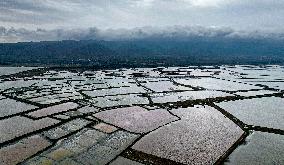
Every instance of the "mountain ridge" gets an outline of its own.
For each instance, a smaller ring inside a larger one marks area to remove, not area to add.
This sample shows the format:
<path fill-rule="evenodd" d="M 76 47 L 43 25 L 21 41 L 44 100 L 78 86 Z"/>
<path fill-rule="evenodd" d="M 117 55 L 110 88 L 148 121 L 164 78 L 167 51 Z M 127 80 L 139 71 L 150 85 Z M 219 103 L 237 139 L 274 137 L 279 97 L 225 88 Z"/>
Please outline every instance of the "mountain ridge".
<path fill-rule="evenodd" d="M 9 43 L 0 43 L 0 65 L 20 65 L 24 64 L 37 65 L 41 66 L 46 65 L 97 65 L 101 66 L 122 63 L 147 63 L 151 65 L 162 63 L 169 66 L 173 65 L 200 64 L 273 64 L 284 64 L 284 41 L 280 40 L 250 39 L 207 38 L 198 37 L 184 40 L 164 39 L 149 39 L 118 41 L 88 40 L 83 40 L 77 41 L 73 40 L 53 41 L 31 42 Z"/>

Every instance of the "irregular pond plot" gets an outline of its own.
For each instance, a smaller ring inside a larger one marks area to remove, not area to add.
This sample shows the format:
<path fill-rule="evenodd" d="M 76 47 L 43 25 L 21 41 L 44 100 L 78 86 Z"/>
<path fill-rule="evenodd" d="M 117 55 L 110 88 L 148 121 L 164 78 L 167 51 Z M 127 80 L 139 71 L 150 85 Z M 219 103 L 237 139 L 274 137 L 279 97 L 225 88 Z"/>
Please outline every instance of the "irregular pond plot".
<path fill-rule="evenodd" d="M 218 91 L 209 91 L 205 90 L 203 91 L 191 91 L 179 92 L 161 93 L 155 93 L 150 95 L 153 102 L 156 103 L 169 103 L 181 101 L 192 100 L 203 99 L 220 97 L 234 96 L 232 95 L 224 92 Z"/>
<path fill-rule="evenodd" d="M 97 97 L 113 95 L 117 95 L 128 94 L 133 93 L 131 94 L 140 93 L 146 93 L 146 91 L 141 87 L 135 86 L 137 85 L 133 85 L 129 87 L 123 87 L 115 88 L 105 89 L 89 91 L 83 91 L 83 93 L 91 97 Z"/>
<path fill-rule="evenodd" d="M 241 128 L 240 128 L 227 118 L 215 109 L 207 106 L 203 107 L 199 106 L 189 108 L 174 109 L 171 112 L 181 118 L 182 120 L 171 123 L 156 130 L 146 135 L 132 146 L 133 149 L 147 153 L 156 156 L 172 160 L 180 163 L 189 164 L 214 164 L 244 133 Z"/>
<path fill-rule="evenodd" d="M 138 133 L 145 133 L 153 130 L 165 124 L 166 124 L 179 119 L 177 117 L 172 115 L 166 110 L 162 109 L 158 109 L 149 111 L 141 107 L 135 106 L 133 107 L 119 108 L 105 111 L 97 113 L 94 116 L 108 123 L 115 125 L 131 132 Z"/>
<path fill-rule="evenodd" d="M 50 146 L 52 144 L 49 141 L 38 135 L 34 135 L 25 139 L 20 140 L 18 143 L 4 147 L 0 149 L 0 164 L 7 165 L 12 165 L 20 163 L 31 156 L 44 149 Z"/>
<path fill-rule="evenodd" d="M 12 139 L 26 134 L 32 132 L 51 126 L 56 124 L 60 122 L 59 121 L 54 119 L 49 118 L 45 118 L 37 120 L 33 120 L 25 117 L 16 116 L 6 119 L 0 120 L 0 143 L 2 143 L 9 140 L 13 140 Z"/>
<path fill-rule="evenodd" d="M 230 81 L 218 79 L 212 78 L 191 78 L 187 79 L 175 79 L 176 82 L 180 84 L 189 85 L 195 87 L 199 87 L 208 89 L 213 90 L 219 90 L 232 91 L 245 90 L 258 89 L 262 89 L 262 88 L 257 86 L 241 83 Z"/>
<path fill-rule="evenodd" d="M 181 91 L 192 90 L 191 88 L 182 86 L 180 85 L 174 85 L 173 82 L 167 81 L 160 81 L 156 82 L 150 82 L 142 83 L 140 84 L 151 90 L 155 92 L 159 92 L 176 91 Z"/>
<path fill-rule="evenodd" d="M 49 107 L 45 108 L 32 112 L 27 115 L 29 115 L 36 118 L 43 117 L 54 114 L 66 111 L 77 108 L 78 107 L 80 106 L 76 103 L 72 102 L 66 102 L 68 103 L 64 103 L 57 105 L 56 105 Z"/>
<path fill-rule="evenodd" d="M 284 164 L 284 149 L 283 151 L 284 145 L 284 139 L 283 135 L 279 135 L 271 133 L 259 132 L 255 132 L 246 139 L 246 143 L 238 147 L 229 157 L 225 164 L 240 165 L 245 165 L 249 164 L 253 165 L 266 164 Z"/>
<path fill-rule="evenodd" d="M 16 114 L 19 113 L 31 110 L 37 108 L 36 106 L 31 105 L 14 100 L 10 99 L 4 99 L 0 100 L 0 117 L 3 117 Z"/>
<path fill-rule="evenodd" d="M 253 91 L 239 92 L 233 93 L 236 95 L 247 97 L 252 96 L 256 96 L 267 95 L 277 93 L 276 91 L 263 90 L 259 90 L 257 91 Z"/>
<path fill-rule="evenodd" d="M 230 113 L 243 122 L 250 125 L 265 127 L 284 130 L 284 98 L 276 97 L 265 97 L 261 98 L 257 98 L 240 100 L 232 101 L 217 103 L 215 103 L 226 111 Z"/>
<path fill-rule="evenodd" d="M 127 95 L 123 95 L 109 96 L 93 98 L 90 102 L 95 106 L 103 108 L 104 107 L 108 107 L 119 106 L 126 105 L 145 104 L 149 104 L 149 100 L 145 97 L 140 96 L 142 95 L 134 94 L 131 94 Z"/>

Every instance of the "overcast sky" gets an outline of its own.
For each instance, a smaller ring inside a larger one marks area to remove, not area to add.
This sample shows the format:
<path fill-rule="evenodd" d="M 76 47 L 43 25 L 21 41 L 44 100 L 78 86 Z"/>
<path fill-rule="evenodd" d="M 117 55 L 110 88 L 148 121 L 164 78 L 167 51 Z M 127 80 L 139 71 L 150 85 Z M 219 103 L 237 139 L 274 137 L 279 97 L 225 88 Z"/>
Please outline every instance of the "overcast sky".
<path fill-rule="evenodd" d="M 61 29 L 74 31 L 75 28 L 78 31 L 95 27 L 99 29 L 116 29 L 125 28 L 130 29 L 138 27 L 157 27 L 162 28 L 176 25 L 186 27 L 222 28 L 228 28 L 240 31 L 254 31 L 278 33 L 283 33 L 284 21 L 284 0 L 0 0 L 0 41 L 5 42 L 14 41 L 13 37 L 19 37 L 18 30 L 33 31 L 40 31 L 38 29 L 43 29 L 49 31 Z M 22 38 L 15 41 L 26 40 Z"/>

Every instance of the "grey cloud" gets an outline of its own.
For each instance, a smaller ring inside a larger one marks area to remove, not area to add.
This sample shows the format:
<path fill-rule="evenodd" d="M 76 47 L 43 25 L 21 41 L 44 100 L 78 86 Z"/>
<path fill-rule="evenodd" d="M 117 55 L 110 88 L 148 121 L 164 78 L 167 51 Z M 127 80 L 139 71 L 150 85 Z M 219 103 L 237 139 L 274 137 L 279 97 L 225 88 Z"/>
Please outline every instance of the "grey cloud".
<path fill-rule="evenodd" d="M 72 18 L 72 12 L 64 10 L 64 8 L 65 4 L 59 1 L 47 0 L 5 0 L 0 2 L 0 23 L 6 23 L 9 27 L 9 23 L 18 24 L 18 27 L 23 27 L 30 24 L 31 25 L 35 27 L 46 26 L 46 24 L 58 24 L 63 21 L 67 19 L 71 16 Z"/>
<path fill-rule="evenodd" d="M 250 29 L 257 30 L 283 31 L 284 19 L 284 1 L 280 0 L 190 0 L 2 0 L 0 3 L 0 23 L 2 26 L 9 27 L 13 26 L 18 28 L 23 27 L 32 29 L 43 28 L 53 29 L 60 28 L 86 28 L 95 26 L 101 28 L 130 28 L 148 26 L 163 26 L 180 25 L 193 26 L 197 25 L 206 26 L 224 26 L 242 30 Z"/>
<path fill-rule="evenodd" d="M 231 38 L 265 38 L 280 39 L 284 39 L 283 33 L 268 33 L 257 31 L 248 32 L 246 31 L 238 31 L 230 28 L 224 27 L 215 27 L 189 26 L 172 26 L 168 27 L 148 27 L 128 29 L 109 29 L 103 30 L 95 27 L 86 29 L 73 29 L 69 30 L 65 29 L 45 30 L 45 29 L 30 30 L 22 28 L 18 29 L 12 28 L 8 29 L 4 27 L 0 27 L 0 42 L 10 42 L 33 41 L 42 41 L 65 40 L 126 40 L 149 39 L 164 39 L 185 40 L 190 39 L 193 37 L 218 38 L 222 37 Z"/>
<path fill-rule="evenodd" d="M 5 0 L 1 2 L 1 6 L 0 7 L 3 11 L 3 9 L 14 11 L 20 11 L 25 12 L 23 11 L 36 13 L 38 12 L 39 13 L 51 12 L 58 11 L 60 10 L 55 10 L 56 8 L 47 5 L 46 2 L 49 2 L 45 0 L 38 1 L 32 0 Z"/>

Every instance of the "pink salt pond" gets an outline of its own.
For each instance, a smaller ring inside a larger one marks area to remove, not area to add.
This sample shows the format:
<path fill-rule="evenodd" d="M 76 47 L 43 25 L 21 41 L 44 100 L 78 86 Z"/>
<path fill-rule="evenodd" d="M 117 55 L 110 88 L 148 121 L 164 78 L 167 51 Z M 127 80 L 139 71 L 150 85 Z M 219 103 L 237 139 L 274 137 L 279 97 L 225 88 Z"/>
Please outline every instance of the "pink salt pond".
<path fill-rule="evenodd" d="M 149 132 L 159 127 L 169 123 L 173 121 L 178 120 L 178 117 L 171 115 L 167 110 L 161 109 L 153 110 L 149 111 L 141 107 L 135 106 L 133 107 L 121 108 L 109 110 L 97 113 L 94 116 L 108 123 L 115 125 L 131 132 L 138 133 L 144 133 Z"/>

